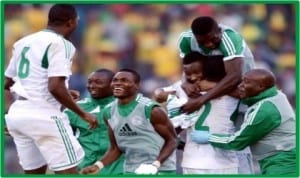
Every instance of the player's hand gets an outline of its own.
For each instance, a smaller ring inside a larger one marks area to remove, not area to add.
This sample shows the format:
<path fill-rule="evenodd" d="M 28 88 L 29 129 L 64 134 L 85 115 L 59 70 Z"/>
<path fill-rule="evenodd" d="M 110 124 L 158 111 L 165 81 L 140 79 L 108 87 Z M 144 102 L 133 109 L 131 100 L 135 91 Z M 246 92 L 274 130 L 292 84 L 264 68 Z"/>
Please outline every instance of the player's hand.
<path fill-rule="evenodd" d="M 89 129 L 93 129 L 97 128 L 98 124 L 98 120 L 97 119 L 93 114 L 85 112 L 83 117 L 82 118 L 89 123 L 90 127 L 89 125 Z"/>
<path fill-rule="evenodd" d="M 80 173 L 81 174 L 98 174 L 100 170 L 100 168 L 99 167 L 95 165 L 91 165 L 91 166 L 86 167 L 81 170 Z"/>
<path fill-rule="evenodd" d="M 151 164 L 142 164 L 133 172 L 136 174 L 156 174 L 158 171 L 158 169 L 155 165 Z"/>
<path fill-rule="evenodd" d="M 202 131 L 194 130 L 196 131 L 192 131 L 191 134 L 191 140 L 196 143 L 201 144 L 207 144 L 208 142 L 209 137 L 210 135 L 208 131 Z"/>
<path fill-rule="evenodd" d="M 183 82 L 181 86 L 183 90 L 184 90 L 188 97 L 193 98 L 200 96 L 198 85 L 193 84 L 188 82 Z"/>
<path fill-rule="evenodd" d="M 4 130 L 5 135 L 10 136 L 10 134 L 6 126 L 5 125 Z"/>
<path fill-rule="evenodd" d="M 76 90 L 69 90 L 69 92 L 72 98 L 75 102 L 79 100 L 80 98 L 80 92 Z"/>
<path fill-rule="evenodd" d="M 180 111 L 183 113 L 191 114 L 192 113 L 195 111 L 200 109 L 204 103 L 202 100 L 201 96 L 197 98 L 189 98 L 188 102 L 187 102 L 183 105 L 181 106 Z"/>

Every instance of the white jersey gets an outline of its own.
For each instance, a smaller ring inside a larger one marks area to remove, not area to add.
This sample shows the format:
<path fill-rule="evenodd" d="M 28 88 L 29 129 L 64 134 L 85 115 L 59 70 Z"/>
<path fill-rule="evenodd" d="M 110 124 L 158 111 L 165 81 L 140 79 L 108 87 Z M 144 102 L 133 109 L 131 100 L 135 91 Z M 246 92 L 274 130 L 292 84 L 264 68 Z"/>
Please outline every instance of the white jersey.
<path fill-rule="evenodd" d="M 196 39 L 191 30 L 186 31 L 180 34 L 179 41 L 179 45 L 178 45 L 180 53 L 180 57 L 182 58 L 188 53 L 192 51 L 196 51 L 204 55 L 209 56 L 220 55 L 224 55 L 223 61 L 226 61 L 231 60 L 237 57 L 241 57 L 244 59 L 243 64 L 243 74 L 251 69 L 255 68 L 255 63 L 254 58 L 250 49 L 241 35 L 233 29 L 225 25 L 221 24 L 219 24 L 220 29 L 221 28 L 222 32 L 222 36 L 220 45 L 215 49 L 207 49 L 203 46 L 199 45 Z"/>
<path fill-rule="evenodd" d="M 11 89 L 13 93 L 14 91 L 17 95 L 22 96 L 30 100 L 42 100 L 54 106 L 60 107 L 60 105 L 48 90 L 48 77 L 63 76 L 67 78 L 71 75 L 71 69 L 72 59 L 75 53 L 75 48 L 71 42 L 63 38 L 63 36 L 47 29 L 32 34 L 25 37 L 16 42 L 13 47 L 13 54 L 9 64 L 5 72 L 5 76 L 15 79 L 15 85 Z"/>
<path fill-rule="evenodd" d="M 215 99 L 214 99 L 207 103 L 197 111 L 189 115 L 181 114 L 176 116 L 173 114 L 176 114 L 175 110 L 184 104 L 183 100 L 187 101 L 187 99 L 179 98 L 185 95 L 182 94 L 183 90 L 177 82 L 173 86 L 167 87 L 165 91 L 175 90 L 179 93 L 179 97 L 170 96 L 167 103 L 167 107 L 170 119 L 175 127 L 180 126 L 184 129 L 188 128 L 187 129 L 187 136 L 186 143 L 183 154 L 182 166 L 183 168 L 204 169 L 223 169 L 238 168 L 238 161 L 237 156 L 235 151 L 219 149 L 214 147 L 209 144 L 198 144 L 191 141 L 190 136 L 191 131 L 196 130 L 194 129 L 201 130 L 209 127 L 209 132 L 222 133 L 234 133 L 234 125 L 230 118 L 237 107 L 238 99 L 226 95 Z"/>

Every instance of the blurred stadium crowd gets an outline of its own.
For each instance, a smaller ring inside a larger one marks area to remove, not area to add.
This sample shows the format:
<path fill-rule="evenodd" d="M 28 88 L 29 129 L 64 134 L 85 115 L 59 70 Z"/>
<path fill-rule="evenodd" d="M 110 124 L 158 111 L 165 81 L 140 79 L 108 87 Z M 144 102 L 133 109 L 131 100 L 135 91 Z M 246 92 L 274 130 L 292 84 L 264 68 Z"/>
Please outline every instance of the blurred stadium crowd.
<path fill-rule="evenodd" d="M 80 17 L 79 26 L 71 39 L 78 51 L 73 67 L 73 74 L 70 81 L 70 88 L 79 90 L 83 98 L 87 93 L 85 86 L 87 74 L 98 68 L 108 68 L 114 70 L 125 67 L 136 69 L 142 76 L 142 86 L 141 91 L 146 95 L 150 96 L 152 91 L 156 88 L 169 85 L 181 77 L 181 62 L 177 46 L 180 33 L 188 28 L 195 17 L 203 15 L 215 17 L 218 22 L 232 27 L 241 33 L 248 43 L 252 50 L 258 67 L 268 68 L 276 74 L 278 86 L 288 97 L 295 108 L 295 95 L 296 91 L 295 78 L 296 61 L 295 40 L 295 5 L 289 4 L 265 4 L 261 3 L 253 4 L 200 4 L 196 3 L 188 4 L 158 4 L 84 4 L 76 5 Z M 7 65 L 11 55 L 12 46 L 15 41 L 27 34 L 43 29 L 47 22 L 47 13 L 52 4 L 6 4 L 4 8 L 5 12 L 5 66 Z M 10 154 L 6 148 L 5 159 L 6 165 L 6 173 L 17 172 L 18 167 L 16 155 Z M 8 137 L 6 147 L 14 147 Z"/>

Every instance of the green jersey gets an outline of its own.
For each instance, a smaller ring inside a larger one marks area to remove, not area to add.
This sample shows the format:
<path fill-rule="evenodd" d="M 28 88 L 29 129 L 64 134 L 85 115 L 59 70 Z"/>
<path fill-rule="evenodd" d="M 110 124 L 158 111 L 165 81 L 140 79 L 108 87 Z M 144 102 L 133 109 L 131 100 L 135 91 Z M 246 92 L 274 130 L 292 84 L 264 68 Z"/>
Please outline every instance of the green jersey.
<path fill-rule="evenodd" d="M 213 146 L 219 147 L 225 149 L 234 149 L 239 150 L 244 148 L 249 145 L 251 149 L 253 156 L 259 161 L 262 173 L 267 174 L 281 173 L 284 174 L 295 173 L 296 169 L 295 138 L 295 114 L 285 95 L 274 87 L 273 87 L 262 92 L 256 96 L 248 98 L 242 101 L 249 106 L 245 114 L 245 118 L 240 130 L 233 135 L 211 134 L 209 141 Z"/>
<path fill-rule="evenodd" d="M 244 59 L 243 68 L 243 73 L 244 73 L 255 67 L 255 64 L 253 56 L 250 50 L 245 41 L 240 34 L 231 28 L 221 24 L 219 24 L 220 29 L 221 27 L 222 33 L 222 37 L 220 45 L 215 49 L 209 49 L 199 44 L 198 43 L 196 39 L 191 30 L 181 33 L 179 40 L 179 45 L 180 57 L 184 57 L 187 53 L 189 53 L 193 51 L 197 51 L 204 55 L 208 56 L 217 55 L 222 55 L 224 56 L 223 61 L 231 60 L 237 57 L 241 57 Z"/>
<path fill-rule="evenodd" d="M 85 152 L 85 156 L 83 161 L 78 165 L 78 168 L 81 169 L 85 167 L 93 164 L 100 158 L 105 154 L 110 145 L 108 134 L 108 129 L 106 125 L 100 115 L 104 107 L 116 99 L 112 96 L 102 99 L 86 98 L 82 100 L 77 102 L 77 103 L 83 110 L 96 115 L 98 120 L 99 125 L 96 129 L 92 130 L 89 129 L 89 124 L 85 121 L 80 118 L 77 114 L 68 109 L 64 111 L 69 117 L 70 123 L 73 129 L 76 129 L 77 138 L 83 148 Z M 100 174 L 121 174 L 123 171 L 123 164 L 124 158 L 122 155 L 119 160 L 115 162 L 111 165 L 101 170 Z"/>
<path fill-rule="evenodd" d="M 159 105 L 153 101 L 148 98 L 144 97 L 140 94 L 138 94 L 135 100 L 125 105 L 119 105 L 116 100 L 106 107 L 103 113 L 105 119 L 108 119 L 108 122 L 113 131 L 117 144 L 120 149 L 125 155 L 125 160 L 124 169 L 126 173 L 133 173 L 135 169 L 137 169 L 139 165 L 143 163 L 150 164 L 155 161 L 160 152 L 160 151 L 164 144 L 164 140 L 155 130 L 150 121 L 152 109 Z M 158 171 L 173 171 L 176 169 L 175 156 L 175 152 L 165 161 L 164 161 Z"/>

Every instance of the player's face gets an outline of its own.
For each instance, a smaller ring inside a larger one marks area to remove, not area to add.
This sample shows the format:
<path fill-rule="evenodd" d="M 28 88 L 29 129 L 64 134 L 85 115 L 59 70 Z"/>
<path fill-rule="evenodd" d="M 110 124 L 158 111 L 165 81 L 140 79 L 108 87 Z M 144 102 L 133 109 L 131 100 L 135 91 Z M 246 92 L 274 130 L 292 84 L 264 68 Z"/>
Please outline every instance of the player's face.
<path fill-rule="evenodd" d="M 202 36 L 196 36 L 197 41 L 198 43 L 206 48 L 213 49 L 217 48 L 220 44 L 222 36 L 221 30 L 220 28 L 216 28 L 216 29 L 206 35 Z"/>
<path fill-rule="evenodd" d="M 102 73 L 99 73 L 95 72 L 91 74 L 90 74 L 89 78 L 88 76 L 87 88 L 93 99 L 94 98 L 102 98 L 107 97 L 112 95 L 112 91 L 111 87 L 110 83 L 111 84 L 109 79 L 108 76 Z"/>
<path fill-rule="evenodd" d="M 111 85 L 113 90 L 113 94 L 116 98 L 125 99 L 123 98 L 128 98 L 133 96 L 137 93 L 138 89 L 139 88 L 137 83 L 135 82 L 133 74 L 129 72 L 117 72 L 113 78 Z"/>
<path fill-rule="evenodd" d="M 255 79 L 255 75 L 254 77 L 251 73 L 249 74 L 244 76 L 242 81 L 239 85 L 238 88 L 239 94 L 241 98 L 246 98 L 250 97 L 255 96 L 261 92 L 262 90 L 261 86 L 260 86 L 258 81 L 256 80 Z"/>
<path fill-rule="evenodd" d="M 66 26 L 68 29 L 68 31 L 65 37 L 68 38 L 69 38 L 71 34 L 75 31 L 78 25 L 79 19 L 79 17 L 75 17 L 77 18 L 71 19 L 67 22 Z"/>
<path fill-rule="evenodd" d="M 193 63 L 185 65 L 183 65 L 183 71 L 185 75 L 186 80 L 190 83 L 194 83 L 198 81 L 203 79 L 203 75 L 202 66 L 200 62 L 193 62 Z"/>

